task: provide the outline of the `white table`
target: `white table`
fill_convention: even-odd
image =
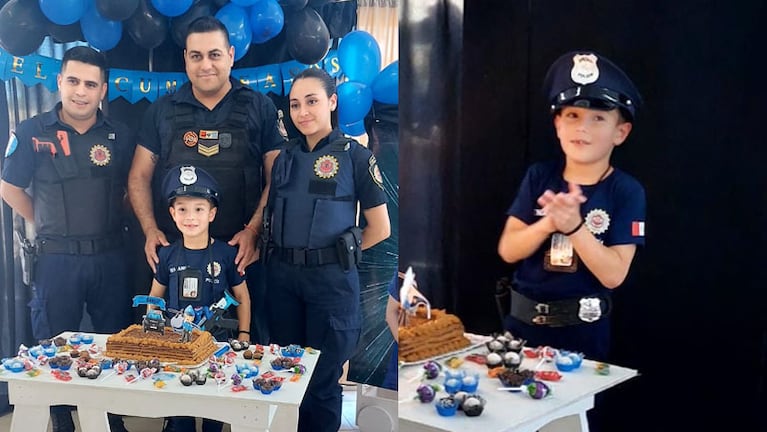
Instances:
[[[307,367],[307,373],[295,382],[288,381],[292,373],[274,372],[286,378],[281,389],[266,396],[252,388],[252,378],[242,380],[249,390],[233,393],[229,387],[220,388],[212,378],[208,378],[205,385],[183,386],[178,379],[178,373],[174,373],[174,379],[165,381],[165,387],[160,389],[155,387],[151,378],[128,384],[122,375],[110,374],[113,370],[106,370],[95,380],[79,377],[74,367],[69,370],[72,380],[67,382],[56,380],[47,366],[41,368],[43,372],[38,377],[30,377],[25,372],[15,373],[6,370],[0,374],[0,381],[8,381],[10,403],[14,406],[11,428],[11,432],[46,432],[49,419],[49,406],[54,405],[76,405],[82,432],[100,432],[109,431],[106,412],[141,417],[190,416],[209,418],[229,423],[233,432],[278,431],[296,431],[298,422],[298,410],[320,354],[305,353],[300,362]],[[266,351],[258,375],[271,369],[270,360],[275,357]],[[95,335],[94,342],[104,347],[107,335]],[[234,365],[225,368],[227,378],[231,376],[235,371]],[[238,352],[237,363],[252,362],[244,359]],[[67,339],[72,333],[66,332],[61,335]],[[133,367],[130,372],[136,373]]]
[[[545,381],[552,389],[551,395],[541,400],[535,400],[525,392],[514,393],[496,390],[503,385],[497,378],[488,378],[486,367],[465,360],[461,368],[480,372],[480,384],[476,393],[485,398],[487,403],[482,414],[477,417],[467,417],[461,410],[449,418],[438,415],[434,402],[427,404],[412,400],[421,381],[413,378],[423,374],[422,365],[404,366],[399,373],[399,432],[430,432],[459,431],[504,432],[589,432],[586,411],[594,407],[594,395],[638,375],[638,371],[610,364],[610,375],[599,375],[595,373],[595,362],[586,359],[580,368],[570,372],[560,372],[564,377],[558,382]],[[538,364],[538,360],[525,358],[521,366],[526,369],[532,369]],[[538,370],[556,370],[553,363],[546,363]],[[425,381],[443,386],[444,375],[436,379]],[[443,390],[437,393],[435,401],[448,395]],[[484,348],[471,351],[485,353]],[[469,353],[461,353],[461,359]]]

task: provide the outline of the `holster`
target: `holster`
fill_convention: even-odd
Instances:
[[[362,230],[358,227],[353,227],[341,234],[336,243],[339,261],[339,262],[344,272],[348,272],[361,261],[362,253],[361,245],[362,243]]]
[[[16,238],[20,245],[20,261],[22,273],[22,283],[27,286],[32,286],[35,274],[34,273],[37,255],[37,250],[34,244],[19,231],[15,231]]]

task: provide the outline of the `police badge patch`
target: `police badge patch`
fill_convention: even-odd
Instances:
[[[197,134],[193,131],[187,131],[183,136],[183,141],[186,147],[193,147],[197,144],[198,140],[198,138]]]
[[[319,157],[315,162],[314,167],[315,174],[319,177],[324,179],[328,179],[334,177],[337,173],[339,169],[339,164],[337,159],[333,156],[329,155]]]
[[[369,171],[374,181],[382,190],[384,189],[382,176],[379,168],[377,165],[376,159],[374,155],[372,155],[369,160]]]
[[[610,217],[606,211],[601,209],[593,209],[587,213],[584,223],[592,234],[596,235],[605,233],[608,230],[610,222]]]
[[[215,261],[212,264],[212,269],[210,263],[208,264],[207,269],[208,274],[215,278],[219,276],[221,272],[221,264]]]
[[[111,160],[111,153],[109,149],[105,145],[97,144],[90,148],[90,159],[93,164],[97,166],[105,166],[109,164]]]
[[[573,67],[571,71],[571,77],[572,81],[578,84],[585,85],[593,83],[597,81],[599,77],[599,70],[597,64],[597,56],[593,54],[584,55],[582,54],[576,54],[573,58]]]
[[[180,168],[180,173],[179,180],[181,184],[186,185],[191,185],[197,182],[197,176],[195,171],[195,167],[191,166],[184,166]]]
[[[10,135],[9,140],[6,147],[5,156],[6,158],[13,154],[15,151],[18,145],[18,141],[16,137],[15,133],[12,132]]]

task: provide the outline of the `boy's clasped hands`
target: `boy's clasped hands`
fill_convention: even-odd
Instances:
[[[563,192],[555,193],[550,190],[546,190],[538,199],[537,202],[541,207],[545,216],[543,220],[548,221],[552,232],[558,231],[564,233],[570,233],[579,228],[583,220],[580,211],[580,205],[586,202],[587,198],[583,194],[579,185],[569,182],[568,192]]]

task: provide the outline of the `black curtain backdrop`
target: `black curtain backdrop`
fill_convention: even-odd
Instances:
[[[403,264],[428,262],[433,272],[423,271],[418,284],[442,292],[431,296],[463,318],[469,332],[486,333],[500,329],[493,298],[496,279],[511,275],[515,267],[504,264],[496,254],[497,240],[526,167],[533,162],[560,156],[550,114],[540,89],[548,65],[561,54],[572,49],[594,49],[615,61],[633,78],[646,100],[627,142],[613,153],[613,163],[635,176],[645,185],[648,200],[647,247],[640,249],[627,282],[615,292],[613,363],[639,369],[640,377],[604,393],[595,426],[610,431],[767,430],[761,410],[765,405],[765,316],[762,306],[767,303],[764,242],[767,174],[762,161],[767,153],[762,146],[765,91],[759,62],[765,38],[760,25],[767,17],[767,8],[762,2],[738,1],[545,1],[501,1],[465,2],[462,34],[455,35],[443,1],[441,14],[424,22],[402,21],[402,134],[402,231],[419,228],[417,241],[403,234],[402,245],[412,241],[422,246],[401,251]],[[427,124],[453,132],[431,141],[428,153],[415,125]],[[414,48],[427,33],[431,41],[430,56],[418,58]],[[435,55],[458,37],[462,46],[447,57]],[[432,184],[425,188],[411,172],[428,170]],[[431,65],[418,76],[408,66],[422,61]],[[450,203],[433,210],[415,203]],[[429,93],[413,91],[420,86],[429,87]]]

